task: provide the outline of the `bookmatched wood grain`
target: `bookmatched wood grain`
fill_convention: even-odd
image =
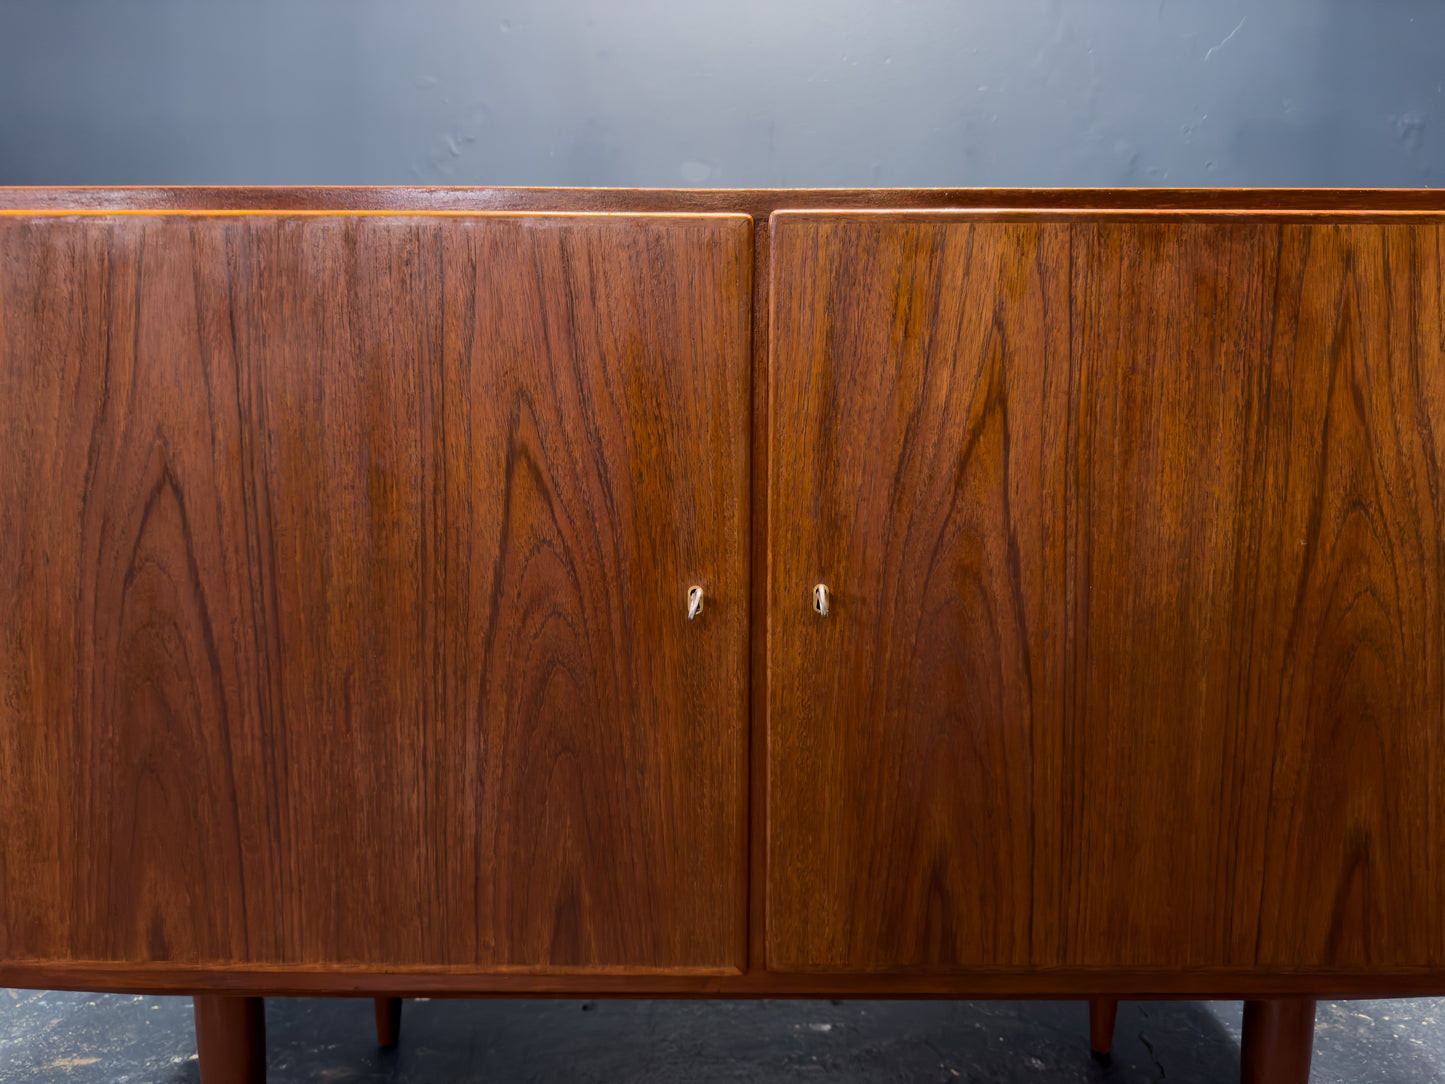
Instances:
[[[1432,793],[1445,768],[1445,546],[1439,469],[1445,398],[1441,225],[1259,220],[1128,221],[1106,215],[796,214],[773,219],[769,615],[768,964],[781,970],[1116,967],[1353,971],[1445,964],[1443,814]],[[814,582],[833,587],[832,614],[820,620],[807,603]]]
[[[222,233],[179,224],[78,224],[18,219],[0,225],[0,649],[0,823],[0,956],[107,960],[224,958],[269,950],[246,918],[276,904],[273,870],[261,852],[279,833],[263,796],[276,788],[264,714],[264,641],[255,635],[259,560],[255,517],[248,515],[244,388],[228,317],[228,262]]]
[[[485,969],[735,969],[745,937],[750,222],[739,216],[474,216],[10,217],[0,225],[0,664],[0,959],[192,963],[429,965]],[[709,590],[705,617],[689,624],[683,609],[691,582]]]
[[[1440,683],[1435,421],[1440,405],[1439,192],[780,191],[0,189],[0,607],[0,673],[0,982],[76,988],[166,991],[844,996],[1394,995],[1445,991],[1437,880]],[[742,657],[748,548],[728,535],[706,614],[727,623],[693,677],[673,643],[652,643],[641,571],[668,530],[678,535],[672,577],[703,578],[698,543],[662,509],[647,543],[626,534],[645,498],[688,503],[689,470],[739,472],[692,513],[748,531],[748,395],[752,412],[753,792],[747,807]],[[892,586],[884,603],[824,570],[783,591],[761,562],[803,544],[829,564],[768,487],[797,470],[841,535],[846,566]],[[655,471],[685,453],[651,446],[652,417],[629,429],[611,389],[642,385],[628,411],[726,374],[728,391],[708,428],[665,438],[712,447],[710,466]],[[791,319],[793,347],[886,342],[927,370],[847,356],[804,405],[833,404],[813,421],[786,415],[789,369],[768,367],[769,341]],[[617,693],[670,675],[700,715],[653,740],[613,721],[669,692]],[[786,239],[807,218],[773,208],[979,207],[975,213],[835,214],[840,233],[812,257]],[[780,678],[835,668],[846,679],[833,702],[797,691],[794,737],[779,724]],[[672,319],[682,280],[725,283],[725,316]],[[658,373],[639,357],[685,340],[716,369]],[[796,280],[773,329],[765,309],[770,258]],[[835,916],[855,873],[882,878],[844,929]],[[836,623],[863,605],[889,615],[861,646]],[[821,578],[835,586],[824,652],[807,591]],[[616,869],[581,855],[575,833],[629,848]],[[506,777],[474,759],[497,750],[552,776]],[[477,211],[628,211],[626,219],[475,215]],[[601,712],[564,713],[559,686],[592,689]],[[482,507],[459,479],[491,462],[483,490],[511,501]],[[770,832],[790,806],[811,814],[810,836]],[[571,570],[599,554],[619,563],[609,584]],[[729,212],[759,219],[650,220],[650,212]],[[642,314],[644,346],[603,332]],[[779,757],[821,749],[823,775]],[[932,588],[910,631],[903,595]],[[588,667],[620,644],[646,657]],[[865,699],[902,712],[883,731]],[[743,358],[750,288],[753,389]],[[765,646],[762,606],[784,595]],[[617,784],[589,789],[584,759]],[[544,367],[524,369],[528,328]],[[777,615],[802,622],[786,647]],[[874,428],[840,425],[866,408]]]
[[[441,250],[449,304],[442,337],[449,381],[441,438],[445,510],[442,555],[454,586],[437,599],[448,637],[432,681],[445,706],[434,714],[445,728],[418,738],[488,770],[474,779],[453,771],[438,776],[450,820],[431,859],[445,882],[473,876],[478,850],[496,879],[477,888],[477,945],[446,923],[438,936],[485,961],[736,967],[745,963],[747,747],[749,336],[751,223],[733,218],[637,220],[631,229],[599,221],[445,232]],[[685,603],[691,584],[705,591],[702,615],[689,622]]]

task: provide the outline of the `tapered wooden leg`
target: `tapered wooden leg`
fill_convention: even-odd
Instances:
[[[1244,1005],[1241,1064],[1241,1084],[1307,1084],[1310,1075],[1316,1008],[1315,998],[1279,998],[1275,999],[1246,1001]]]
[[[402,1006],[402,999],[397,997],[379,997],[375,999],[375,1014],[378,1042],[382,1048],[392,1048],[398,1046]]]
[[[1095,1056],[1106,1059],[1111,1053],[1117,1015],[1118,999],[1095,998],[1089,1000],[1090,1038],[1091,1049]]]
[[[266,1077],[264,1002],[263,998],[225,995],[198,994],[193,997],[201,1084],[264,1084]]]

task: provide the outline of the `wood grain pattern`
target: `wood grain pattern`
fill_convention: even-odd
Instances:
[[[1444,769],[1445,661],[1439,419],[1445,416],[1441,226],[1261,221],[1114,221],[1103,215],[982,221],[968,214],[777,214],[773,224],[772,409],[770,513],[768,963],[781,970],[1102,967],[1359,970],[1445,964],[1445,824],[1432,792]],[[833,586],[833,615],[821,622],[805,602],[814,581]]]
[[[1436,885],[1439,670],[1434,422],[1440,403],[1439,192],[989,190],[654,192],[500,189],[0,189],[0,612],[33,615],[0,631],[0,984],[167,992],[733,996],[1375,996],[1445,992]],[[853,565],[889,563],[894,588],[969,586],[966,679],[951,682],[977,732],[948,731],[947,681],[867,692],[901,705],[916,748],[940,749],[983,794],[952,795],[949,764],[925,766],[915,833],[848,843],[893,878],[872,899],[920,903],[924,920],[889,919],[891,962],[766,972],[764,906],[778,902],[775,746],[761,741],[779,683],[755,682],[748,834],[743,724],[709,703],[710,755],[681,723],[638,760],[635,732],[562,711],[558,686],[584,684],[602,701],[641,674],[679,676],[666,646],[577,683],[590,651],[646,643],[649,627],[579,620],[571,639],[541,617],[543,594],[636,615],[650,587],[604,585],[566,564],[612,530],[624,579],[658,557],[623,529],[639,495],[683,486],[607,412],[636,355],[586,341],[637,301],[660,344],[677,334],[745,384],[747,311],[683,326],[663,312],[689,277],[766,293],[776,207],[964,208],[973,214],[837,215],[825,221],[923,230],[909,253],[840,240],[797,286],[796,305],[874,342],[880,270],[912,313],[898,342],[930,366],[912,381],[916,410],[849,462],[883,461],[912,426],[911,455],[948,459],[953,396],[985,370],[960,488],[932,571],[912,569],[944,469],[892,464],[868,483],[914,494]],[[751,326],[754,568],[792,521],[769,521],[768,486],[817,435],[770,417],[769,314],[755,307]],[[730,385],[711,431],[734,478],[700,514],[748,528],[747,469],[747,396]],[[566,848],[594,818],[636,853],[700,839],[679,896],[672,859],[614,870]],[[672,221],[677,244],[644,238],[642,224],[582,218],[474,215],[475,211],[748,212],[758,222]],[[915,651],[944,676],[960,619],[935,602],[916,646],[888,645],[890,670],[859,649],[879,685]],[[541,712],[538,744],[556,753],[557,781],[491,777],[469,757],[532,746],[521,712]],[[937,283],[988,295],[989,360],[946,348],[963,303]],[[896,383],[887,369],[852,363],[829,390],[838,411]],[[976,269],[943,236],[968,221],[1011,239]],[[509,464],[545,464],[552,490],[497,462],[497,425],[532,410]],[[760,576],[751,585],[753,672],[765,672],[763,609],[778,585]],[[500,530],[533,543],[531,560],[497,560],[466,534]],[[593,742],[619,789],[591,789],[567,756]],[[489,494],[513,493],[508,516],[480,507],[460,476],[490,461]],[[962,912],[976,872],[1023,896]],[[476,363],[525,354],[526,326],[552,374]],[[499,575],[519,585],[496,596],[507,653],[481,628]],[[719,605],[740,652],[749,588]],[[1027,816],[968,826],[969,849],[951,850],[956,814]],[[805,937],[826,929],[833,899],[809,893]],[[842,839],[821,795],[796,796],[821,807],[815,844]],[[735,661],[708,656],[709,682],[748,681]],[[1302,523],[1317,539],[1306,557],[1290,552],[1284,535]],[[664,779],[680,749],[698,775],[680,788]],[[673,574],[687,582],[695,539],[680,537]],[[702,927],[660,930],[701,899]],[[748,840],[750,939],[744,949],[743,847]],[[526,854],[560,839],[560,858],[541,870]],[[1002,301],[1049,299],[1031,323]],[[484,223],[517,230],[515,246],[476,234]],[[835,621],[861,601],[835,581]],[[1034,424],[1067,402],[1061,437]],[[645,403],[678,387],[651,370]],[[580,435],[566,423],[583,409],[604,419]],[[618,377],[586,380],[600,350]],[[810,619],[807,578],[787,602]],[[495,730],[473,732],[485,692]],[[1048,365],[1025,359],[1029,341],[1046,341]],[[568,300],[538,300],[562,274]],[[607,910],[629,894],[653,912]],[[933,857],[923,888],[906,869]]]
[[[243,388],[226,319],[227,261],[222,236],[184,223],[126,228],[18,220],[0,226],[0,613],[0,809],[6,831],[0,857],[0,956],[111,960],[228,958],[245,953],[250,934],[245,917],[276,902],[262,851],[268,839],[260,645],[253,634],[254,526],[245,513]]]
[[[744,950],[745,912],[749,221],[737,216],[409,216],[10,218],[0,222],[0,605],[0,814],[0,959],[181,963],[429,965],[478,969],[735,969]],[[684,593],[696,581],[710,591],[705,620],[685,622]]]
[[[443,432],[446,567],[468,571],[437,603],[449,637],[434,678],[436,693],[457,706],[436,713],[447,725],[422,740],[488,767],[474,780],[446,772],[446,784],[471,787],[444,802],[454,820],[422,838],[449,840],[430,857],[443,883],[472,875],[478,850],[498,878],[477,888],[477,945],[449,923],[437,932],[453,949],[498,962],[740,966],[744,958],[748,582],[748,335],[751,223],[736,218],[640,222],[626,244],[592,240],[604,227],[530,227],[531,260],[519,268],[510,253],[524,241],[501,230],[447,232],[441,249],[452,306],[442,332],[450,380]],[[706,609],[695,622],[685,619],[690,584],[704,588]]]
[[[643,190],[567,188],[154,186],[148,187],[0,188],[0,212],[93,213],[170,211],[201,214],[271,212],[420,212],[468,213],[479,211],[680,213],[689,212],[743,213],[755,217],[754,261],[752,457],[753,568],[763,569],[767,547],[768,409],[768,258],[769,214],[782,208],[1052,208],[1056,214],[1079,208],[1107,208],[1149,216],[1164,210],[1181,215],[1225,210],[1256,219],[1263,213],[1297,216],[1328,210],[1366,220],[1405,220],[1445,209],[1445,195],[1437,190],[1201,189],[809,189]],[[749,726],[751,786],[749,837],[749,967],[761,969],[765,957],[766,809],[766,744],[765,623],[758,619],[751,627],[752,712]],[[753,613],[765,611],[765,577],[753,577]],[[655,992],[709,987],[711,979],[682,978],[679,986],[658,987]],[[738,984],[740,992],[771,987],[764,971],[762,984]],[[438,975],[438,990],[455,988],[456,979]],[[539,978],[537,989],[562,989],[551,980]],[[144,980],[159,981],[153,968]],[[92,973],[77,967],[76,976]]]

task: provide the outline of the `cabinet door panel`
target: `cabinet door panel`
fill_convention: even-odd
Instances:
[[[742,216],[213,216],[10,217],[0,229],[0,631],[0,959],[547,970],[598,967],[729,970],[739,963],[744,933],[750,222]],[[704,616],[685,620],[690,584],[707,589]]]
[[[1235,217],[796,213],[773,217],[772,292],[767,941],[769,966],[781,969],[1104,966],[1360,970],[1445,964],[1445,822],[1432,794],[1445,774],[1445,543],[1439,470],[1445,382],[1440,225]],[[814,582],[832,587],[831,614],[819,619],[807,601]]]
[[[447,629],[436,690],[456,706],[437,714],[460,725],[438,739],[466,761],[486,766],[451,804],[478,813],[441,833],[461,842],[446,881],[472,877],[474,847],[493,876],[477,890],[477,954],[507,962],[741,965],[745,922],[747,570],[751,224],[742,217],[609,224],[603,219],[448,232],[440,253],[445,272],[443,351],[448,386],[440,439],[448,530],[441,549],[451,588],[438,603]],[[685,605],[691,584],[705,589],[703,614],[689,622]]]

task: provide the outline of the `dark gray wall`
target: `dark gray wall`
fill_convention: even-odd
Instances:
[[[0,184],[219,183],[393,183],[664,186],[1169,185],[1431,186],[1445,179],[1445,4],[1423,0],[968,0],[815,0],[483,2],[454,0],[0,0]]]

